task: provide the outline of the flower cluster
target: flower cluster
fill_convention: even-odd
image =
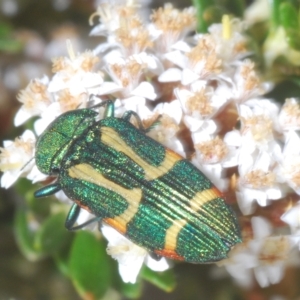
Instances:
[[[147,134],[161,143],[192,161],[218,188],[231,197],[230,203],[236,202],[244,216],[254,213],[257,206],[265,207],[292,194],[300,195],[300,140],[297,132],[300,128],[300,105],[296,99],[288,99],[281,108],[269,99],[263,98],[263,94],[270,89],[270,84],[263,83],[258,76],[253,62],[246,58],[249,54],[243,32],[245,25],[238,20],[224,16],[222,23],[212,25],[207,34],[190,35],[195,29],[195,12],[193,8],[179,10],[168,4],[153,12],[148,23],[143,23],[134,5],[103,4],[91,17],[91,22],[99,17],[99,24],[92,29],[91,35],[106,37],[105,41],[91,51],[75,54],[71,44],[67,44],[69,57],[60,57],[53,60],[53,78],[33,79],[26,88],[20,92],[18,99],[22,105],[15,118],[15,125],[19,126],[33,116],[38,117],[34,124],[35,134],[27,130],[15,142],[6,141],[1,151],[0,169],[4,172],[0,186],[8,188],[22,175],[35,182],[43,180],[47,177],[38,171],[34,162],[35,140],[56,117],[69,110],[88,107],[95,104],[94,94],[99,101],[115,98],[116,114],[120,116],[129,109],[138,114],[146,127],[160,116],[160,122]],[[292,201],[282,213],[281,219],[291,227],[291,234],[284,236],[270,236],[276,232],[270,222],[261,217],[252,217],[251,235],[245,236],[244,242],[232,251],[229,258],[222,263],[235,278],[238,273],[240,284],[249,285],[250,274],[254,274],[262,286],[278,282],[281,278],[291,250],[298,242],[300,204],[293,207]],[[108,253],[118,260],[120,273],[125,282],[134,282],[143,262],[155,270],[165,270],[169,266],[163,258],[160,263],[154,262],[145,250],[133,244],[106,225],[102,230],[105,237],[109,240]],[[58,192],[57,197],[63,201],[64,195]],[[242,225],[242,233],[247,231]],[[247,274],[242,278],[240,273]],[[241,268],[246,272],[239,272]]]

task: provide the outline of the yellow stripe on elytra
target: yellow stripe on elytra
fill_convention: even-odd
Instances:
[[[215,199],[220,196],[220,192],[215,188],[211,188],[211,189],[204,190],[200,192],[196,193],[196,195],[191,199],[189,203],[191,208],[196,212],[198,212],[203,205],[208,202]]]
[[[178,220],[174,220],[172,225],[168,228],[166,232],[165,243],[165,249],[174,251],[176,250],[177,242],[177,238],[180,231],[187,223],[188,221],[184,219],[180,219]]]
[[[109,127],[102,127],[101,130],[102,135],[101,136],[101,141],[108,146],[109,146],[120,152],[122,152],[126,155],[141,167],[142,167],[145,173],[145,180],[153,180],[165,174],[170,170],[171,170],[176,162],[183,158],[171,150],[166,150],[166,155],[164,161],[158,166],[153,166],[149,164],[136,153],[135,153],[133,149],[129,146],[120,138],[118,133],[113,129]]]
[[[117,216],[112,219],[116,225],[114,226],[119,228],[115,228],[124,233],[126,232],[126,226],[131,220],[135,215],[138,210],[139,205],[141,201],[142,195],[142,189],[136,188],[130,190],[123,187],[107,179],[100,173],[88,164],[81,164],[75,165],[69,168],[69,176],[74,178],[89,182],[113,191],[125,198],[128,203],[127,209],[121,214]]]

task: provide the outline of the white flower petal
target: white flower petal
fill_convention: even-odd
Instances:
[[[124,282],[128,282],[135,283],[138,274],[146,257],[147,253],[144,249],[133,243],[119,233],[114,229],[104,224],[101,229],[103,234],[108,241],[108,246],[107,251],[112,257],[118,261],[119,267],[119,272]]]
[[[292,230],[296,229],[300,227],[300,203],[298,202],[295,206],[290,209],[283,214],[280,219],[284,222],[288,224],[291,228]]]
[[[189,69],[185,68],[184,70],[183,68],[182,75],[182,79],[181,83],[184,85],[188,85],[195,81],[199,79],[201,77],[196,73],[194,72]]]
[[[252,217],[251,220],[251,222],[253,230],[254,239],[261,239],[270,236],[272,229],[272,228],[270,224],[265,218],[261,217]]]
[[[1,187],[7,189],[12,185],[13,185],[18,178],[19,176],[10,172],[6,172],[2,175],[1,180]]]
[[[265,151],[262,151],[259,156],[256,160],[253,167],[256,169],[259,169],[265,172],[268,172],[269,170],[270,165],[271,161],[271,157],[270,154]]]
[[[134,96],[121,100],[122,105],[122,109],[125,111],[131,110],[137,112],[139,109],[139,107],[144,106],[146,102],[146,99],[143,97],[137,96]]]
[[[271,284],[276,284],[280,282],[283,277],[285,268],[283,262],[284,261],[279,261],[274,265],[270,265],[265,267],[267,272],[266,272],[268,276],[269,280]]]
[[[116,92],[120,91],[124,88],[114,82],[104,82],[99,88],[99,94],[97,95],[101,95],[112,94]]]
[[[255,277],[257,281],[261,287],[265,287],[269,286],[269,281],[266,275],[265,271],[263,267],[258,267],[254,268],[254,271]]]
[[[127,265],[123,264],[120,264],[119,262],[119,267],[118,267],[120,275],[121,275],[122,279],[125,283],[132,283],[132,284],[136,283],[136,280],[143,263],[144,259],[143,257],[138,257],[134,262],[135,263]]]
[[[283,190],[282,192],[281,188],[277,187],[273,187],[271,188],[270,188],[265,191],[268,199],[276,200],[282,198],[284,195]]]
[[[98,86],[103,83],[103,79],[101,75],[102,74],[97,73],[87,72],[87,74],[86,72],[82,78],[81,82],[84,87],[88,88],[96,86]]]
[[[14,124],[15,126],[19,126],[21,125],[33,116],[32,113],[31,113],[27,110],[25,110],[23,106],[18,110],[18,111],[15,116],[14,120]]]
[[[199,120],[190,116],[186,115],[183,118],[183,120],[185,124],[190,130],[192,132],[198,131],[203,126],[204,122],[203,120]]]
[[[3,141],[4,148],[6,148],[13,144],[13,141],[9,140],[4,140],[6,141]]]
[[[299,154],[300,150],[300,139],[298,135],[295,131],[289,131],[286,136],[286,141],[284,149],[284,154],[287,156],[292,155]]]
[[[162,72],[162,74],[158,77],[158,81],[161,82],[172,82],[181,81],[181,79],[182,71],[180,69],[176,68],[168,68],[166,71]]]
[[[176,124],[179,124],[181,120],[182,116],[182,109],[179,101],[177,100],[173,100],[172,102],[168,103],[169,102],[160,103],[155,107],[154,112],[158,112],[160,114],[164,114],[168,115],[173,119],[175,120]]]
[[[66,88],[66,83],[62,77],[59,73],[56,73],[53,77],[51,81],[49,83],[48,88],[48,92],[53,93],[57,92],[65,88]]]
[[[158,261],[154,259],[149,255],[148,254],[145,260],[145,263],[151,270],[159,272],[162,272],[166,270],[170,267],[166,259],[163,257]]]
[[[157,95],[155,92],[153,85],[148,82],[143,81],[130,93],[131,95],[136,96],[143,97],[151,100],[155,100],[157,96]]]
[[[251,269],[238,268],[234,265],[228,265],[227,264],[226,269],[229,273],[236,281],[241,287],[249,288],[249,290],[252,286],[252,281],[253,283],[252,277],[252,273]]]
[[[32,169],[28,175],[25,177],[30,180],[31,180],[33,184],[37,182],[45,180],[45,179],[49,176],[44,174],[39,171],[36,165],[34,165]]]
[[[48,117],[49,118],[41,118],[35,121],[34,125],[34,129],[38,136],[42,134],[50,123],[55,119],[55,117],[49,114]]]
[[[238,205],[240,209],[243,214],[244,215],[248,215],[253,213],[255,209],[254,199],[252,197],[250,198],[246,197],[243,193],[239,192],[236,192],[236,196]]]
[[[174,44],[173,44],[171,48],[175,50],[178,50],[184,52],[190,52],[191,48],[188,43],[187,43],[182,40],[179,41]]]
[[[267,206],[268,202],[267,201],[267,196],[265,192],[264,191],[256,190],[252,190],[251,192],[254,199],[256,199],[257,203],[261,206],[263,206],[261,207]]]
[[[74,203],[72,200],[67,197],[65,193],[61,190],[55,193],[55,197],[61,201],[62,202],[66,203],[70,205]]]
[[[165,58],[173,63],[178,66],[182,68],[186,65],[187,61],[186,55],[185,57],[180,51],[176,50],[174,51],[169,52],[164,55]]]

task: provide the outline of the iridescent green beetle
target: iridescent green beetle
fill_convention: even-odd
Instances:
[[[39,138],[36,147],[36,164],[41,172],[51,175],[57,175],[57,181],[35,192],[36,197],[47,196],[61,190],[74,202],[66,221],[66,227],[70,230],[81,228],[86,225],[74,226],[81,208],[86,209],[97,217],[90,221],[101,221],[110,225],[132,241],[144,248],[157,257],[161,256],[193,263],[204,263],[213,262],[226,258],[230,248],[241,241],[240,233],[236,217],[217,189],[197,168],[184,158],[145,135],[146,131],[136,113],[128,110],[121,119],[114,117],[114,105],[110,100],[97,106],[106,105],[105,118],[96,122],[97,113],[92,109],[84,109],[67,112],[53,121]],[[131,117],[135,117],[139,128],[134,127],[129,121]]]

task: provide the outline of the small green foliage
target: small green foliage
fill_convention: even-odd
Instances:
[[[141,274],[142,278],[146,280],[156,286],[160,289],[165,291],[166,292],[170,292],[175,289],[176,283],[175,277],[173,271],[169,270],[162,272],[157,272],[153,271],[146,267],[144,269],[143,267]]]
[[[208,27],[208,25],[204,17],[204,13],[207,8],[211,5],[211,1],[209,0],[193,0],[193,5],[195,6],[197,14],[197,31],[200,32],[206,32]]]
[[[1,24],[0,22],[0,51],[11,53],[19,52],[21,50],[22,46],[22,44],[13,37],[13,29],[6,23],[2,22]]]
[[[34,245],[36,250],[44,254],[51,254],[57,252],[65,243],[67,239],[70,234],[66,231],[64,227],[65,217],[65,213],[59,213],[57,214],[53,214],[48,217],[45,222],[43,222],[40,228],[37,232],[35,237],[35,241]]]
[[[122,282],[120,289],[121,289],[121,294],[125,296],[126,298],[131,299],[138,299],[141,295],[143,286],[142,281],[137,281],[135,284],[127,283]]]
[[[111,273],[111,267],[108,261],[104,243],[98,239],[94,234],[87,231],[78,231],[72,245],[69,258],[69,274],[76,289],[83,299],[99,299],[104,295],[111,283],[112,278]]]
[[[287,41],[290,47],[294,49],[299,51],[300,49],[300,37],[299,28],[300,30],[299,23],[299,14],[295,6],[290,3],[285,2],[280,5],[279,12],[280,23],[283,27],[285,31]]]
[[[27,213],[23,208],[21,208],[16,211],[15,215],[14,226],[16,239],[20,249],[23,254],[27,259],[32,260],[36,260],[40,257],[39,256],[34,249],[34,232],[32,232],[29,228],[28,222]]]
[[[15,219],[15,233],[17,241],[21,250],[26,257],[31,260],[37,260],[45,256],[56,252],[60,249],[65,245],[68,238],[69,233],[65,229],[63,225],[65,218],[65,214],[63,213],[53,214],[48,216],[45,221],[40,224],[36,221],[33,214],[27,210],[23,209],[19,209],[16,214]]]
[[[245,0],[224,0],[220,1],[216,0],[211,1],[209,0],[193,0],[193,4],[196,8],[197,24],[197,32],[203,33],[207,32],[208,27],[212,24],[220,22],[224,14],[231,14],[237,17],[242,17],[244,12],[245,4]]]

